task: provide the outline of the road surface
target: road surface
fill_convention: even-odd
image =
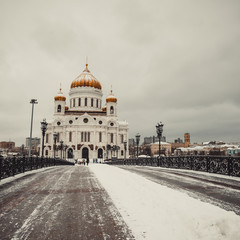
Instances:
[[[216,174],[210,174],[185,170],[185,171],[170,169],[154,167],[140,166],[118,166],[121,168],[140,175],[150,180],[155,182],[166,186],[186,193],[192,197],[199,199],[202,201],[210,203],[218,206],[224,209],[229,211],[233,211],[240,216],[240,179]]]
[[[76,240],[83,239],[95,240],[108,239],[134,239],[131,232],[123,220],[121,216],[106,192],[94,175],[87,166],[58,166],[60,167],[47,168],[42,171],[29,174],[6,183],[0,182],[0,240],[15,239],[57,239],[55,240],[66,239]]]

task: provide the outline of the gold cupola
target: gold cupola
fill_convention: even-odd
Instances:
[[[108,102],[112,102],[116,103],[117,102],[117,98],[113,95],[112,90],[111,90],[110,94],[106,99],[107,104]]]
[[[61,87],[60,89],[57,96],[54,97],[54,100],[57,101],[66,101],[66,98],[63,94],[61,90],[62,90]]]
[[[90,87],[95,88],[101,90],[102,88],[100,83],[91,73],[88,68],[88,64],[86,64],[86,66],[84,70],[71,84],[71,88],[86,87]]]

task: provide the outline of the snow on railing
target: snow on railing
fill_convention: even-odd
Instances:
[[[121,159],[106,161],[107,164],[118,165],[127,165],[148,166],[152,166],[168,168],[185,169],[191,170],[208,172],[240,177],[240,157],[220,156],[194,156],[176,156],[152,158],[134,158],[125,160]]]

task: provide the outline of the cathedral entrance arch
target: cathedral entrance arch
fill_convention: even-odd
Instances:
[[[103,151],[100,147],[98,150],[98,158],[103,158]]]
[[[86,159],[89,158],[89,152],[88,148],[84,147],[82,150],[82,158]]]
[[[71,148],[69,148],[67,152],[67,157],[68,159],[72,159],[73,157],[73,149]]]

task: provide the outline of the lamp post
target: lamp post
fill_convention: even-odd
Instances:
[[[124,143],[124,160],[126,160],[126,155],[127,145],[127,141],[122,142]]]
[[[62,147],[64,147],[64,154],[65,154],[64,158],[66,161],[66,151],[68,146],[66,144]]]
[[[32,133],[33,119],[34,105],[34,104],[38,104],[37,99],[31,99],[30,103],[32,104],[32,108],[31,121],[30,133],[29,146],[29,157],[31,157],[31,153],[32,141]]]
[[[42,138],[42,158],[44,155],[44,139],[47,128],[48,122],[47,124],[46,119],[42,119],[44,120],[41,122]]]
[[[114,150],[114,146],[111,146],[111,161],[112,159],[112,153]]]
[[[140,140],[140,134],[138,132],[135,137],[136,137],[137,151],[137,159],[138,157],[138,148]]]
[[[160,151],[161,147],[160,144],[161,146],[161,139],[163,130],[163,126],[164,126],[162,123],[162,122],[158,123],[156,126],[156,130],[159,141],[159,159],[160,157],[160,152],[161,150]]]
[[[109,144],[107,144],[106,148],[107,158],[108,160],[108,154],[111,149],[111,145]]]
[[[24,144],[22,144],[21,147],[22,152],[22,156],[24,156]]]
[[[63,149],[63,140],[60,141],[61,151],[61,159],[63,159],[62,155]]]
[[[58,134],[55,132],[53,133],[54,147],[53,145],[54,154],[54,160],[56,156],[56,142]]]
[[[120,147],[116,145],[116,159],[118,159],[118,152],[120,149]]]

